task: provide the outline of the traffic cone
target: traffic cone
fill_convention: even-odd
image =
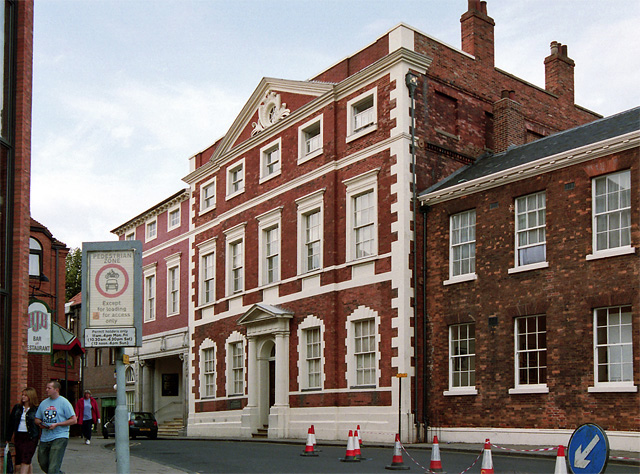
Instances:
[[[345,458],[341,458],[340,461],[345,462],[359,462],[360,460],[355,456],[354,439],[353,432],[351,429],[349,432],[346,453]]]
[[[314,450],[313,440],[312,438],[311,427],[308,431],[308,433],[305,450],[304,451],[301,455],[302,456],[318,456],[318,455]]]
[[[484,448],[484,452],[483,457],[481,469],[481,474],[494,474],[493,464],[492,459],[490,439],[486,439]]]
[[[361,430],[360,425],[357,425],[358,441],[360,446],[361,446],[362,448],[363,444],[361,436]]]
[[[429,470],[433,472],[440,473],[444,473],[442,466],[439,448],[438,440],[437,436],[434,436],[432,449],[430,466]]]
[[[353,437],[354,439],[354,455],[358,460],[362,459],[360,446],[359,441],[358,431],[356,430]]]
[[[391,464],[386,466],[385,469],[392,470],[406,470],[410,469],[409,466],[405,466],[403,462],[401,450],[401,445],[400,441],[399,434],[396,434],[393,459]]]
[[[317,448],[317,441],[316,439],[314,425],[311,425],[310,430],[311,432],[314,449],[314,451],[318,453],[322,452],[322,450]]]
[[[567,474],[567,468],[565,456],[565,450],[564,446],[559,446],[557,451],[557,455],[555,467],[554,474]]]

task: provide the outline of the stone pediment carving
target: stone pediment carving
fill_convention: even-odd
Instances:
[[[258,107],[258,122],[252,124],[253,128],[254,128],[251,134],[253,136],[269,127],[290,114],[290,110],[286,108],[286,103],[282,103],[280,95],[272,91],[270,91],[260,103]]]

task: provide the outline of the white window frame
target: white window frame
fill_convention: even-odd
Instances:
[[[135,411],[135,390],[126,390],[125,395],[126,393],[126,403],[128,412],[130,413]]]
[[[323,153],[323,114],[310,120],[298,127],[298,165],[315,158]],[[316,144],[319,142],[319,146],[307,152],[307,143],[309,140],[309,132],[316,129],[316,127],[319,127],[319,134],[313,136],[313,143]]]
[[[125,239],[123,240],[128,241],[135,240],[135,231],[128,233],[125,234]]]
[[[546,381],[548,378],[548,350],[546,320],[545,314],[518,317],[514,319],[514,374],[515,388],[509,390],[509,394],[544,393],[548,393],[549,391]],[[538,377],[546,380],[542,383],[529,383],[521,378],[521,355],[526,358],[535,357],[537,360],[535,365],[530,365],[529,368],[538,371]],[[541,354],[544,354],[545,365],[542,365]],[[526,328],[521,332],[522,326],[520,323],[526,324]],[[544,317],[544,330],[540,325]],[[540,372],[544,367],[544,377],[541,376]],[[524,339],[524,347],[522,343]]]
[[[171,231],[180,227],[181,223],[181,208],[180,204],[172,207],[168,209],[166,214],[167,216],[167,232]],[[172,218],[172,214],[177,213],[177,223],[172,224],[171,220]]]
[[[324,336],[325,332],[325,325],[323,320],[313,315],[309,315],[302,321],[298,327],[297,333],[298,339],[298,352],[299,356],[298,363],[298,385],[302,391],[311,390],[315,391],[324,389],[325,378],[324,367],[325,360],[324,356],[325,346]],[[307,346],[306,331],[319,328],[320,334],[319,346],[320,352],[319,356],[320,374],[320,386],[311,386],[309,382],[308,348]]]
[[[227,396],[244,396],[246,389],[246,342],[244,337],[239,331],[233,331],[224,343],[227,350],[226,371],[227,389]],[[233,348],[241,347],[241,363],[239,368],[235,363],[237,358]],[[238,392],[238,384],[241,384],[240,390]]]
[[[634,345],[633,336],[633,307],[629,304],[613,306],[594,308],[593,315],[594,385],[588,388],[588,392],[637,392],[637,388],[634,384],[634,366],[633,349]],[[606,350],[608,359],[612,359],[611,355],[617,353],[620,357],[620,365],[626,365],[629,371],[629,380],[599,381],[599,366],[605,364],[611,374],[611,361],[604,361],[604,364],[600,364],[600,349]],[[606,317],[606,323],[602,325],[598,318],[599,313]],[[628,315],[628,322],[622,321],[622,314]],[[626,348],[627,354],[623,354]]]
[[[225,238],[226,284],[227,296],[234,296],[243,293],[246,285],[245,276],[245,232],[246,222],[225,231]],[[240,245],[241,253],[240,259],[237,263],[235,269],[239,268],[242,274],[240,288],[236,290],[234,284],[234,265],[232,252],[233,247],[238,244]]]
[[[156,276],[157,262],[148,265],[143,268],[144,286],[144,322],[156,321],[157,311],[157,278]],[[150,294],[149,280],[152,280],[153,294]],[[153,309],[150,308],[150,300],[153,300]]]
[[[217,373],[216,369],[217,357],[217,346],[210,338],[206,338],[200,345],[199,350],[200,378],[200,386],[199,393],[201,399],[210,399],[216,397],[217,381]],[[211,351],[207,353],[213,355],[213,364],[212,371],[208,371],[207,360],[205,357],[205,351]],[[207,383],[212,380],[211,384]],[[212,390],[208,391],[209,387]]]
[[[349,387],[363,389],[378,388],[381,374],[380,367],[380,318],[377,312],[365,306],[359,306],[352,314],[347,317],[346,325],[347,335],[347,353],[346,357],[347,371],[347,381]],[[374,384],[358,384],[357,373],[357,362],[355,324],[368,320],[373,320],[374,336],[373,340],[375,347],[373,352],[375,353],[374,370]]]
[[[245,189],[246,183],[245,163],[245,159],[242,158],[227,168],[227,179],[226,200],[228,200],[243,193]],[[237,170],[240,170],[242,177],[239,181],[242,184],[235,190],[233,189],[232,176]]]
[[[378,129],[377,102],[377,87],[374,87],[355,97],[347,102],[347,130],[346,143],[350,142],[374,131]],[[372,97],[372,122],[370,125],[357,129],[355,124],[356,120],[358,106],[370,99]]]
[[[320,270],[323,268],[324,231],[324,212],[323,199],[326,188],[324,188],[296,200],[297,210],[297,230],[298,240],[297,244],[298,248],[298,266],[297,271],[299,275]],[[308,248],[306,222],[307,216],[317,212],[319,213],[319,264],[318,268],[309,268],[308,261]]]
[[[135,374],[134,370],[132,366],[127,366],[125,372],[125,381],[127,385],[131,384],[135,384],[136,380]]]
[[[546,252],[546,191],[542,191],[519,197],[515,199],[515,218],[514,222],[515,228],[514,251],[514,267],[509,269],[509,273],[524,271],[548,267]],[[542,247],[544,256],[541,261],[525,264],[521,264],[520,251],[526,251],[537,247]],[[530,244],[530,236],[534,233],[536,238],[540,238],[541,231],[543,234],[543,240]],[[521,239],[527,240],[526,244],[521,245]],[[521,222],[521,218],[525,221],[523,226]],[[530,201],[535,198],[535,204]],[[533,203],[536,207],[530,207]]]
[[[148,242],[153,240],[157,238],[158,232],[157,219],[155,216],[154,218],[147,220],[145,224],[145,241]]]
[[[264,146],[260,150],[260,176],[259,183],[261,184],[281,174],[282,166],[282,152],[281,137]],[[278,153],[277,158],[274,162],[270,161],[272,154],[275,150]],[[275,162],[277,164],[277,168],[272,171],[269,171],[269,166],[273,166]]]
[[[346,186],[346,246],[346,256],[347,262],[369,259],[378,255],[378,173],[381,168],[377,168],[357,176],[343,181]],[[372,226],[373,230],[372,252],[370,256],[356,257],[356,240],[355,217],[354,213],[355,209],[355,198],[371,192],[374,205]]]
[[[167,316],[173,316],[180,313],[180,261],[181,253],[177,253],[166,258],[167,277],[166,279],[167,293],[166,308]],[[171,286],[172,284],[172,280],[171,275],[172,271],[175,271],[176,278],[174,282],[175,288]],[[172,307],[174,296],[176,301],[176,308],[174,311]]]
[[[473,280],[477,279],[477,275],[475,269],[475,263],[476,255],[475,251],[476,247],[476,227],[477,223],[476,218],[476,209],[470,209],[468,210],[451,215],[449,219],[449,279],[443,282],[444,285]],[[473,250],[473,271],[454,275],[454,247],[470,246]],[[454,228],[454,223],[455,219],[466,214],[468,215],[467,220],[471,216],[473,216],[473,238],[471,239],[470,237],[463,241],[454,244],[453,233],[455,231],[459,231],[463,228]],[[466,228],[471,229],[471,225],[467,225]],[[471,271],[471,263],[469,267]]]
[[[199,257],[199,263],[198,294],[199,306],[203,306],[212,304],[216,301],[215,281],[216,283],[215,266],[215,254],[217,238],[215,237],[197,245]],[[208,280],[213,280],[212,287],[212,294],[210,299],[205,298],[206,292],[206,284]],[[205,262],[210,256],[213,260],[213,274],[209,275]]]
[[[216,177],[214,177],[202,183],[200,187],[200,196],[199,215],[209,212],[216,208],[217,189],[216,187],[217,183],[216,181]],[[207,190],[212,190],[213,195],[209,196],[207,193]]]
[[[259,253],[259,285],[262,286],[274,284],[280,281],[281,277],[281,244],[282,238],[281,219],[283,206],[282,206],[256,217],[258,221]],[[267,249],[268,246],[267,237],[270,232],[275,230],[277,237],[276,247]],[[273,261],[275,258],[276,266],[276,270],[275,274],[271,280],[269,278],[269,261]],[[268,249],[270,253],[268,256]]]
[[[477,390],[475,386],[476,374],[476,349],[475,322],[470,323],[465,323],[450,325],[448,329],[448,359],[449,375],[448,377],[449,389],[443,393],[445,396],[456,395],[477,395]],[[463,372],[473,373],[474,380],[474,384],[460,385],[458,386],[454,385],[454,374],[458,372],[462,373],[462,370],[458,371],[455,370],[456,360],[469,359],[473,361],[473,369],[470,368]],[[454,341],[469,341],[473,340],[473,351],[470,351],[465,354],[454,354]],[[463,326],[467,326],[467,338],[463,339],[459,336],[454,339],[454,335],[459,335],[459,329]],[[473,326],[474,332],[473,338],[469,337],[469,327]]]
[[[631,244],[631,170],[623,170],[592,178],[592,254],[587,255],[585,259],[590,260],[635,253],[635,249]],[[612,210],[606,210],[602,212],[598,212],[598,202],[601,201],[596,194],[598,181],[604,180],[608,188],[609,178],[615,178],[628,185],[628,189],[616,194],[616,199],[621,198],[626,201],[626,206],[624,202],[618,207]],[[607,245],[607,247],[602,249],[598,248],[598,222],[605,217],[617,215],[620,222],[620,245],[612,246]],[[605,199],[605,206],[613,205],[613,200]],[[611,229],[607,221],[607,236],[611,236]],[[622,238],[628,240],[628,244],[622,244]],[[626,224],[623,228],[622,220],[626,220]]]

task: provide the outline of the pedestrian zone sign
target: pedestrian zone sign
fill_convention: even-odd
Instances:
[[[607,436],[605,432],[602,428],[595,424],[588,423],[582,425],[575,430],[571,437],[568,447],[568,456],[570,469],[573,474],[599,474],[604,472],[609,458],[609,444]]]

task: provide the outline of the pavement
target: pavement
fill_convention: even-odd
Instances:
[[[86,445],[82,438],[74,437],[69,440],[62,466],[62,471],[67,474],[117,474],[117,469],[115,447],[115,440],[111,438],[107,440],[99,436],[93,436],[90,445]],[[130,454],[130,474],[184,474],[189,471],[183,471],[142,458]],[[556,457],[556,450],[538,450],[534,447],[506,445],[500,449],[493,447],[492,451],[493,455],[543,456]],[[610,461],[640,466],[640,452],[610,451]],[[480,453],[484,446],[476,444],[452,443],[440,443],[440,451],[453,451],[475,453]],[[431,444],[413,444],[405,447],[409,449],[431,449]],[[36,452],[33,459],[33,474],[44,474],[38,465]],[[305,444],[303,440],[289,440],[277,439],[278,443]],[[321,444],[332,445],[341,445],[345,443],[321,441]],[[376,443],[375,446],[387,446],[392,450],[393,444]],[[250,440],[237,438],[237,442],[245,442]],[[273,440],[264,439],[259,442],[272,442]],[[205,439],[203,438],[178,438],[182,439]],[[134,445],[135,440],[129,442]]]

